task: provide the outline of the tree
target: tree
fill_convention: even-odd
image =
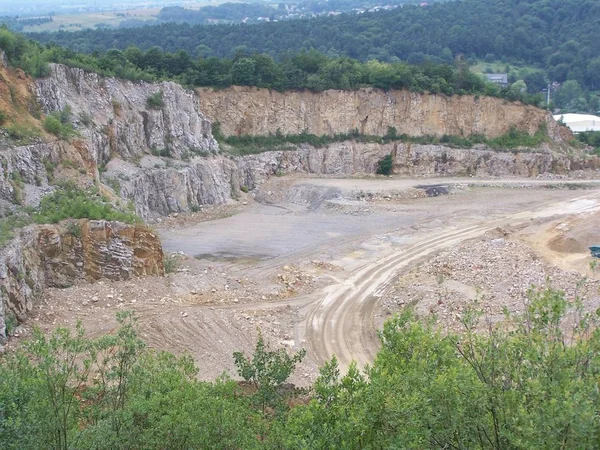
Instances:
[[[547,88],[547,83],[546,78],[542,72],[536,71],[537,72],[532,72],[526,75],[523,79],[527,86],[527,92],[531,94],[536,94]]]
[[[553,100],[555,104],[558,108],[565,109],[569,109],[569,104],[571,104],[575,101],[583,96],[583,92],[578,82],[574,80],[568,80],[563,83],[556,91],[553,96]]]
[[[256,65],[255,61],[249,58],[239,58],[233,65],[230,72],[232,83],[235,85],[247,85],[251,86],[256,84]]]
[[[255,398],[263,413],[267,414],[267,408],[280,406],[283,395],[281,391],[282,386],[287,380],[293,371],[296,365],[300,363],[306,354],[306,350],[302,349],[290,356],[284,349],[270,350],[261,333],[259,334],[254,353],[251,358],[246,356],[241,352],[234,352],[233,357],[239,375],[256,389]]]

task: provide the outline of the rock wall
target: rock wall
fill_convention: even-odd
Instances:
[[[82,220],[74,221],[69,225],[52,225],[30,226],[23,229],[15,239],[0,251],[0,338],[6,338],[5,327],[6,318],[9,314],[22,321],[32,309],[46,287],[66,287],[78,280],[94,281],[99,279],[122,280],[135,276],[152,275],[164,275],[162,248],[158,236],[144,225],[129,225],[116,222]]]
[[[197,96],[173,82],[154,83],[132,82],[111,78],[103,78],[97,74],[52,63],[50,76],[35,81],[34,88],[44,113],[61,110],[68,105],[72,108],[73,121],[87,145],[92,158],[100,164],[117,155],[126,160],[133,160],[153,151],[167,149],[173,157],[179,158],[187,152],[200,151],[217,152],[218,146],[211,133],[211,124],[201,112]],[[146,102],[150,96],[162,92],[163,107],[149,108]]]
[[[319,148],[303,145],[296,150],[267,152],[230,159],[223,157],[197,158],[178,168],[156,169],[140,169],[130,168],[129,175],[121,183],[121,194],[134,202],[138,214],[145,219],[153,219],[160,216],[187,211],[193,206],[205,204],[223,204],[241,196],[241,187],[254,188],[273,176],[297,173],[342,176],[361,174],[375,174],[379,160],[391,153],[394,163],[394,173],[414,177],[459,176],[507,176],[534,177],[543,173],[566,174],[573,170],[597,170],[600,166],[600,159],[592,156],[570,156],[554,153],[547,148],[534,152],[497,152],[483,146],[471,149],[455,149],[439,145],[421,145],[401,143],[378,144],[346,141]]]
[[[265,135],[279,131],[285,134],[296,134],[306,131],[316,135],[344,133],[357,129],[363,134],[383,136],[390,125],[395,127],[398,133],[412,136],[433,135],[449,135],[468,136],[472,134],[481,134],[493,138],[504,134],[513,126],[533,134],[544,123],[552,140],[561,141],[560,128],[548,112],[532,106],[491,97],[466,95],[447,96],[442,94],[423,94],[406,91],[386,91],[370,88],[351,91],[330,90],[316,93],[308,91],[281,92],[251,87],[232,87],[227,89],[217,90],[202,88],[197,90],[200,100],[200,108],[209,119],[220,123],[224,135]]]
[[[183,164],[176,168],[154,169],[146,169],[138,170],[136,174],[121,182],[121,195],[134,203],[137,215],[145,219],[150,219],[159,216],[177,212],[189,211],[192,206],[211,204],[223,204],[239,197],[240,193],[240,182],[239,171],[235,162],[227,158],[219,157],[212,158],[198,158],[187,164]]]

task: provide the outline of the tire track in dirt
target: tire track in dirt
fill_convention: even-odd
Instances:
[[[320,297],[308,313],[306,320],[306,339],[309,353],[319,366],[335,354],[342,371],[346,370],[354,359],[360,368],[373,361],[378,350],[379,344],[374,324],[374,312],[377,305],[377,298],[393,280],[401,270],[433,253],[458,244],[463,241],[475,238],[496,227],[511,221],[521,223],[534,218],[539,218],[562,214],[576,214],[594,210],[599,208],[598,198],[600,194],[595,192],[570,201],[547,205],[535,211],[525,211],[476,224],[467,225],[461,228],[437,233],[384,257],[375,263],[366,265],[358,269],[340,284],[329,286],[320,291]]]

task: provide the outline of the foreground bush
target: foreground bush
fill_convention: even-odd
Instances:
[[[526,312],[499,325],[482,322],[479,312],[465,310],[462,333],[442,333],[430,323],[419,320],[408,311],[387,322],[381,334],[382,347],[372,367],[363,374],[354,365],[342,376],[335,358],[322,367],[308,403],[293,407],[283,401],[278,388],[301,356],[286,356],[280,351],[270,351],[260,339],[253,357],[234,355],[241,375],[255,385],[255,389],[242,391],[235,382],[224,378],[211,383],[196,381],[197,370],[190,358],[150,352],[136,335],[134,318],[129,312],[118,315],[120,327],[115,335],[87,340],[80,326],[73,333],[61,328],[48,337],[39,332],[21,349],[0,361],[0,446],[4,449],[245,449],[262,448],[293,449],[474,448],[497,449],[522,448],[596,448],[599,437],[597,406],[600,400],[600,335],[597,327],[597,315],[585,315],[576,301],[568,302],[563,292],[547,289],[531,292]]]

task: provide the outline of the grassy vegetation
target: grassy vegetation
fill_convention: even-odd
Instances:
[[[99,194],[96,189],[92,188],[85,190],[80,189],[71,184],[62,184],[53,194],[43,197],[38,208],[20,208],[8,213],[4,217],[0,217],[0,248],[14,237],[16,230],[30,224],[56,223],[69,219],[84,219],[118,221],[128,223],[140,222],[140,218],[135,215],[132,204],[128,204],[124,210],[115,206]],[[77,236],[81,233],[77,229],[78,225],[73,222],[67,225],[72,235]]]
[[[104,182],[113,190],[116,195],[120,195],[121,191],[121,184],[119,180],[120,179],[109,177],[104,177]]]
[[[496,150],[513,149],[521,147],[529,148],[538,146],[542,143],[548,141],[548,137],[545,126],[541,126],[533,136],[528,134],[527,132],[521,131],[513,127],[505,135],[492,139],[486,141],[487,145]]]
[[[77,135],[77,131],[74,129],[70,120],[72,115],[70,106],[67,105],[63,110],[54,112],[45,117],[43,124],[44,129],[48,132],[62,139],[67,140]]]
[[[8,138],[16,144],[23,145],[29,144],[41,136],[40,131],[35,127],[33,125],[16,123],[13,123],[3,128]]]
[[[224,136],[218,123],[214,123],[212,135],[221,143],[228,144],[230,153],[237,155],[255,154],[267,151],[286,150],[294,150],[296,145],[308,144],[318,148],[337,142],[352,140],[359,142],[383,144],[396,141],[410,143],[426,145],[430,144],[435,145],[441,144],[453,148],[470,148],[478,144],[485,144],[497,151],[509,151],[520,147],[533,148],[548,140],[547,132],[544,126],[540,127],[534,135],[512,128],[504,135],[497,138],[489,139],[482,135],[476,134],[465,137],[450,135],[437,136],[429,135],[414,137],[404,134],[398,135],[395,127],[389,127],[385,136],[364,135],[355,130],[349,133],[339,133],[332,136],[326,135],[319,136],[305,132],[298,134],[285,135],[279,132],[265,136],[253,136],[249,135],[237,136]]]
[[[376,172],[378,174],[385,175],[389,175],[392,173],[393,167],[393,162],[392,155],[386,155],[378,162],[378,166]]]
[[[587,131],[589,132],[580,133],[576,135],[576,139],[580,142],[586,145],[593,147],[596,155],[600,156],[600,131]]]
[[[164,106],[163,91],[159,91],[147,97],[146,102],[146,104],[147,108],[152,109],[162,109]]]
[[[125,211],[118,209],[106,199],[99,195],[96,189],[83,190],[78,188],[71,184],[64,184],[52,194],[42,198],[38,209],[30,212],[33,219],[36,223],[56,223],[69,218],[77,219],[88,218],[86,219],[117,221],[128,223],[133,223],[141,220],[131,211]]]
[[[8,243],[15,235],[16,230],[32,223],[31,216],[21,211],[17,212],[12,212],[5,216],[0,218],[0,247],[1,247]]]

